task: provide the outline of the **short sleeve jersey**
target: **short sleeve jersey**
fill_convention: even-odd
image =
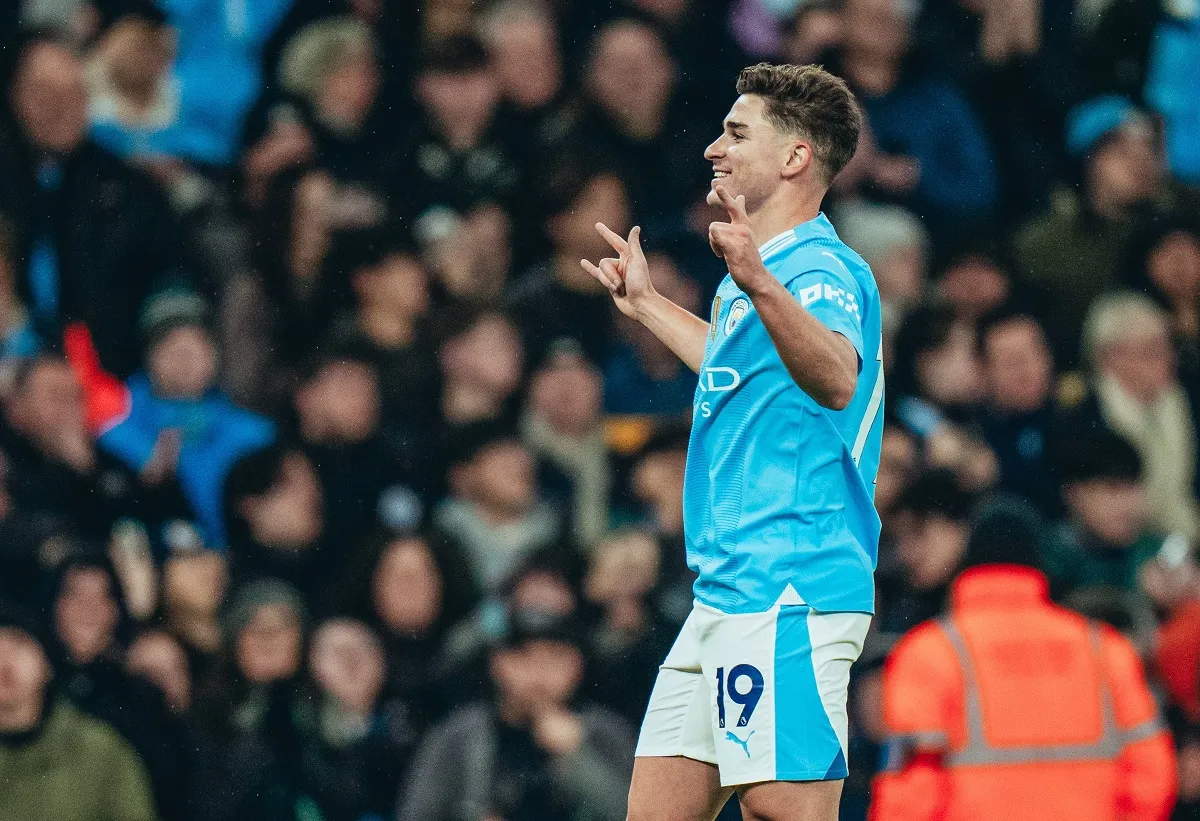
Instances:
[[[684,487],[684,526],[689,565],[699,574],[695,586],[696,600],[729,614],[764,611],[786,596],[824,612],[873,612],[875,569],[880,525],[873,499],[882,436],[883,382],[880,300],[870,267],[840,239],[823,213],[814,219],[776,237],[759,248],[765,266],[816,319],[851,342],[858,354],[859,372],[853,400],[841,411],[824,408],[797,385],[785,366],[750,298],[726,275],[713,300],[708,338],[693,404],[693,418]]]

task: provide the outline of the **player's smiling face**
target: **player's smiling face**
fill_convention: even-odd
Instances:
[[[794,138],[782,133],[767,118],[765,112],[766,102],[761,96],[745,94],[738,97],[725,119],[721,136],[706,148],[704,156],[713,164],[713,174],[707,199],[708,205],[721,205],[714,188],[719,184],[734,197],[745,195],[748,212],[752,212],[785,182],[781,171],[786,164]]]

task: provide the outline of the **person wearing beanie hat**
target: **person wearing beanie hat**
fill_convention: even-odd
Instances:
[[[236,406],[217,385],[219,353],[212,331],[210,310],[206,299],[192,291],[166,290],[148,300],[138,324],[145,343],[145,368],[128,379],[128,411],[103,429],[98,440],[99,447],[122,461],[152,486],[174,477],[180,485],[205,545],[215,548],[226,547],[220,487],[231,466],[244,454],[273,442],[275,435],[274,425],[266,418]],[[161,542],[164,534],[153,534],[155,543]]]
[[[1054,193],[1049,213],[1036,216],[1017,232],[1014,241],[1019,281],[1054,309],[1054,324],[1046,326],[1057,362],[1069,368],[1079,362],[1078,342],[1088,308],[1097,297],[1120,287],[1125,249],[1143,217],[1186,207],[1192,196],[1169,180],[1165,173],[1161,136],[1156,120],[1128,100],[1107,95],[1081,104],[1068,115],[1065,148],[1078,167],[1080,182],[1079,193],[1064,188]]]
[[[109,821],[154,821],[158,818],[145,768],[136,753],[110,726],[83,714],[65,700],[58,699],[50,685],[54,677],[52,641],[43,625],[31,614],[0,605],[0,773],[4,773],[0,793],[0,817],[8,821]]]

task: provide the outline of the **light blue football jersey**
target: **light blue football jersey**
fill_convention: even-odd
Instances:
[[[790,585],[808,605],[821,612],[873,612],[875,569],[880,526],[873,499],[883,428],[883,381],[880,300],[870,267],[840,239],[823,213],[814,219],[772,239],[759,249],[766,267],[820,322],[849,339],[859,353],[860,368],[855,394],[849,406],[840,412],[824,408],[794,383],[748,296],[726,275],[713,300],[710,329],[696,392],[684,488],[684,526],[689,565],[697,572],[696,600],[729,614],[769,610]]]

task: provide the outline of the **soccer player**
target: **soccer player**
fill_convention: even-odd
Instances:
[[[818,67],[761,64],[743,70],[721,135],[704,153],[715,169],[707,202],[727,210],[729,221],[709,225],[709,244],[729,267],[706,322],[656,294],[636,226],[626,239],[597,224],[619,256],[581,264],[609,289],[619,309],[647,326],[699,375],[684,487],[685,533],[689,563],[698,573],[694,608],[660,670],[642,727],[629,801],[630,821],[710,821],[736,790],[746,817],[758,821],[835,821],[846,771],[847,691],[850,665],[859,655],[873,610],[873,576],[880,527],[872,500],[882,433],[883,374],[879,296],[869,266],[839,239],[820,208],[825,191],[856,150],[861,113],[845,82]]]

